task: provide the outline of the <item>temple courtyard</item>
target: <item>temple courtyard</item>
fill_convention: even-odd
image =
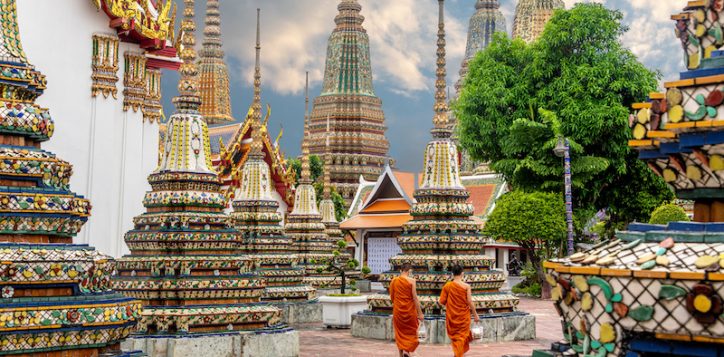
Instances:
[[[310,324],[299,327],[300,333],[300,356],[305,357],[340,356],[340,357],[355,356],[386,357],[398,356],[394,342],[364,339],[352,337],[350,330],[342,329],[327,329],[318,324]],[[536,329],[537,339],[528,341],[517,341],[489,344],[474,344],[466,357],[529,356],[536,349],[545,349],[550,347],[551,343],[562,339],[560,319],[552,305],[552,301],[527,298],[520,298],[519,310],[528,312],[536,317]],[[445,345],[421,345],[416,352],[419,357],[446,356],[451,355],[450,347]]]

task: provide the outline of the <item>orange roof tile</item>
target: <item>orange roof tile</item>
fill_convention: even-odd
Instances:
[[[371,214],[365,215],[357,215],[341,223],[340,228],[343,229],[358,229],[381,228],[398,228],[412,219],[412,216],[407,213],[399,213],[401,214],[381,215],[375,215]]]
[[[488,208],[495,192],[496,188],[496,184],[485,184],[477,186],[470,186],[466,187],[470,194],[468,202],[473,204],[474,208],[474,215],[477,216],[484,215]]]
[[[378,200],[364,208],[360,213],[384,213],[405,212],[409,212],[410,206],[405,199],[386,199],[384,200]]]
[[[415,178],[416,174],[411,172],[393,171],[395,177],[402,188],[402,189],[407,196],[411,198],[413,197],[414,191],[416,186],[415,182]]]

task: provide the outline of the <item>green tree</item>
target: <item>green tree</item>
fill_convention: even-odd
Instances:
[[[322,175],[323,171],[323,163],[319,156],[315,155],[309,155],[310,167],[311,180],[316,182],[318,178]],[[288,165],[295,171],[296,175],[296,180],[298,183],[301,176],[301,160],[298,158],[289,158],[288,161]]]
[[[503,34],[496,34],[491,44],[472,61],[461,94],[454,107],[458,120],[461,145],[477,160],[490,162],[493,169],[503,174],[512,187],[528,191],[535,190],[563,192],[563,164],[551,151],[561,136],[569,139],[571,144],[574,208],[577,214],[591,214],[605,208],[609,210],[614,224],[647,217],[653,207],[670,198],[672,194],[661,179],[653,175],[645,165],[641,164],[627,144],[631,136],[627,120],[631,104],[645,99],[650,92],[656,89],[659,74],[644,67],[630,51],[621,45],[620,36],[628,30],[621,22],[623,13],[592,3],[579,4],[570,9],[555,12],[538,41],[528,44],[519,39],[511,40]],[[589,217],[579,217],[580,222]]]
[[[556,255],[561,249],[566,237],[567,229],[565,217],[565,206],[561,195],[557,193],[536,192],[528,193],[518,190],[514,190],[504,195],[496,201],[496,207],[490,215],[483,230],[485,234],[495,239],[512,241],[528,251],[537,278],[536,282],[544,286],[543,297],[549,296],[550,287],[546,285],[541,262]]]
[[[670,222],[688,221],[690,220],[683,208],[675,204],[670,203],[662,205],[654,210],[651,216],[649,223],[652,224],[660,224],[664,225]]]

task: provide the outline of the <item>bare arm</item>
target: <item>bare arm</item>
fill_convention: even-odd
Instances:
[[[412,286],[412,294],[413,298],[416,308],[419,320],[423,320],[424,318],[423,312],[422,312],[421,308],[421,304],[418,297],[416,287],[416,281],[413,281]]]
[[[479,321],[479,317],[475,307],[475,305],[472,298],[472,293],[471,288],[468,284],[466,291],[467,289],[467,300],[472,314],[475,321],[477,322]]]

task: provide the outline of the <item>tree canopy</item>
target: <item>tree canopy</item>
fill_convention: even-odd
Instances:
[[[552,151],[561,136],[570,140],[574,207],[577,212],[590,214],[606,208],[613,219],[623,221],[646,220],[652,208],[674,196],[662,180],[651,172],[627,145],[631,136],[627,121],[631,104],[644,100],[650,92],[657,88],[658,73],[648,70],[619,40],[628,29],[621,23],[622,13],[594,3],[579,3],[569,10],[557,10],[539,39],[529,45],[519,39],[511,40],[501,33],[496,34],[491,44],[472,61],[460,95],[454,106],[461,145],[477,160],[490,162],[493,169],[502,174],[514,188],[531,191],[563,192],[563,163]]]
[[[322,175],[323,171],[323,163],[319,156],[315,155],[309,155],[311,180],[316,182],[318,178]],[[296,175],[296,180],[298,183],[301,176],[301,160],[298,158],[293,158],[288,160],[288,165],[295,171]]]

